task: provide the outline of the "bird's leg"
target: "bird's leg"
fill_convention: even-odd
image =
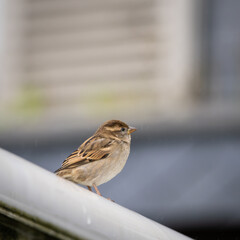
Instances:
[[[90,186],[87,186],[88,190],[92,192],[92,190]]]
[[[93,186],[96,192],[99,196],[102,196],[100,192],[95,184],[93,184]],[[106,198],[109,200],[113,202],[115,202],[109,198]]]
[[[99,196],[102,196],[100,192],[95,184],[93,184],[93,186],[96,192]]]

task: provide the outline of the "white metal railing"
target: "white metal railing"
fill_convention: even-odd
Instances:
[[[18,221],[23,221],[31,227],[60,239],[80,239],[84,238],[89,239],[139,239],[162,239],[160,240],[191,239],[189,238],[123,207],[83,188],[61,178],[56,176],[52,173],[0,148],[0,214],[3,214]]]

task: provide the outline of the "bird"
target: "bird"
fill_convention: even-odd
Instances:
[[[55,174],[63,178],[78,184],[86,186],[91,192],[93,187],[98,195],[102,196],[97,186],[106,183],[120,173],[127,161],[130,151],[131,135],[136,129],[119,120],[110,120],[103,123],[92,136],[80,145],[78,149],[68,156],[63,162],[60,168],[55,171]]]

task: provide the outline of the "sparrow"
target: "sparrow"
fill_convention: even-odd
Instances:
[[[93,135],[80,145],[81,146],[64,160],[61,167],[55,171],[56,175],[71,181],[85,186],[91,191],[92,191],[91,187],[93,187],[98,195],[102,196],[97,186],[107,182],[120,173],[127,161],[130,151],[131,135],[136,129],[119,120],[109,120],[102,124]]]

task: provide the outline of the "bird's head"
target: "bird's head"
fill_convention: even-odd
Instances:
[[[108,136],[109,137],[117,138],[120,140],[130,142],[131,138],[131,132],[132,134],[135,130],[136,132],[136,128],[128,126],[127,124],[119,120],[109,120],[101,125],[101,127],[99,127],[96,133],[100,133]]]

